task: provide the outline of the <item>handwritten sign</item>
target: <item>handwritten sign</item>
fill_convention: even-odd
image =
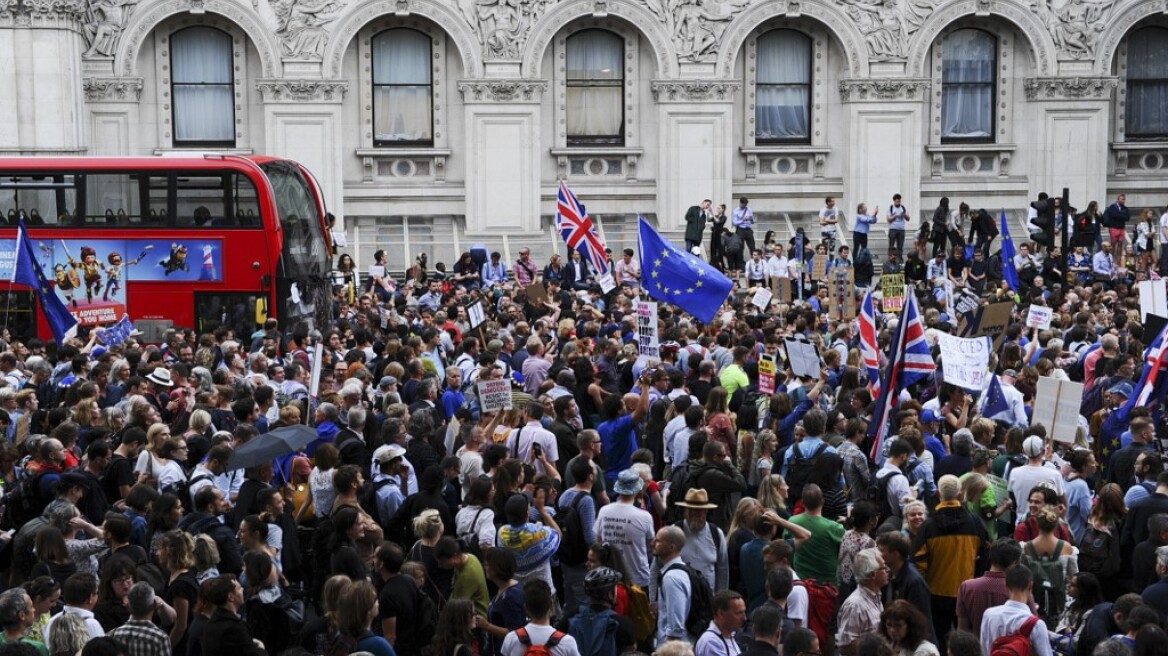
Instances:
[[[771,287],[774,299],[781,303],[788,303],[792,301],[792,296],[793,290],[791,278],[777,277],[771,278]]]
[[[811,278],[814,280],[823,280],[827,277],[828,257],[826,254],[817,254],[813,256],[811,266]]]
[[[1045,330],[1050,328],[1053,315],[1053,308],[1036,305],[1030,305],[1027,317],[1026,324],[1028,328],[1037,328],[1040,330]]]
[[[766,311],[766,310],[774,296],[771,290],[760,286],[755,293],[751,301],[753,305],[757,307],[762,311]]]
[[[512,409],[512,398],[509,380],[504,379],[478,382],[476,388],[482,412],[489,413]]]
[[[1168,293],[1166,289],[1164,280],[1151,280],[1138,282],[1138,296],[1140,301],[1141,321],[1146,323],[1146,315],[1153,314],[1164,316],[1168,316]]]
[[[803,336],[796,337],[784,337],[784,344],[790,366],[795,376],[817,379],[820,375],[821,367],[821,360],[817,347]]]
[[[1011,321],[1012,312],[1014,305],[1010,300],[980,307],[972,313],[963,316],[958,328],[957,335],[961,337],[971,337],[988,336],[994,339],[993,352],[998,352],[1004,339],[1005,331]]]
[[[639,355],[648,362],[660,362],[660,355],[658,325],[658,304],[654,302],[637,301],[636,308],[637,332]]]
[[[759,392],[766,395],[773,395],[776,391],[776,381],[777,365],[773,358],[768,356],[763,356],[758,363],[759,378],[758,383]]]
[[[972,391],[983,391],[990,382],[989,366],[991,340],[985,337],[966,339],[939,332],[938,336],[943,374],[945,382]]]
[[[601,288],[603,293],[607,294],[614,290],[617,286],[617,285],[611,272],[606,272],[605,274],[597,278],[597,282]]]
[[[882,311],[886,313],[893,312],[898,312],[903,309],[905,301],[905,286],[903,274],[883,274],[881,278],[882,301],[881,303]]]
[[[466,307],[467,315],[471,329],[474,330],[479,328],[485,321],[485,314],[482,300],[478,299]]]
[[[1039,377],[1031,425],[1041,424],[1046,427],[1047,433],[1056,441],[1067,444],[1073,443],[1079,424],[1079,412],[1084,388],[1083,384],[1070,381],[1063,381],[1050,377]]]

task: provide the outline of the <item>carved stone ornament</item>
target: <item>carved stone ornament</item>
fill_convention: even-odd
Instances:
[[[551,2],[550,0],[464,0],[456,3],[460,14],[474,30],[478,37],[483,50],[483,58],[487,60],[518,60],[533,27]]]
[[[22,27],[63,25],[75,27],[87,15],[87,0],[0,0],[0,24]]]
[[[1039,77],[1024,79],[1024,90],[1027,101],[1086,100],[1106,100],[1111,98],[1112,92],[1118,87],[1118,78],[1110,77]]]
[[[90,46],[83,57],[112,57],[116,51],[118,41],[132,11],[140,0],[89,0],[83,27],[85,37]]]
[[[136,102],[140,100],[143,87],[143,79],[138,77],[86,77],[83,81],[83,86],[86,102]]]
[[[262,79],[257,81],[256,87],[260,92],[265,102],[341,103],[350,84],[346,81],[340,80],[280,79]]]
[[[541,80],[496,79],[498,80],[463,80],[458,82],[458,88],[464,102],[524,103],[529,102],[538,102],[547,88],[547,81]]]
[[[681,0],[674,2],[663,0],[646,0],[645,4],[665,26],[668,33],[673,35],[675,47],[682,61],[712,61],[716,59],[724,33],[734,18],[750,4],[752,0]]]
[[[839,82],[840,98],[844,102],[913,101],[926,99],[932,81],[924,78],[889,78],[883,79],[875,78],[873,79],[844,79]]]
[[[1095,56],[1099,37],[1112,16],[1117,0],[1031,0],[1030,7],[1044,22],[1056,47],[1059,59],[1080,60],[1092,60]]]
[[[906,58],[908,46],[912,36],[933,12],[938,0],[840,0],[841,7],[853,20],[864,37],[871,61],[882,61],[901,60]]]
[[[276,17],[276,34],[280,39],[283,56],[291,59],[314,60],[322,59],[330,37],[328,26],[336,20],[345,8],[345,4],[338,0],[270,0],[270,4]]]
[[[720,102],[731,101],[741,87],[741,83],[716,80],[658,80],[652,82],[651,89],[655,102]]]

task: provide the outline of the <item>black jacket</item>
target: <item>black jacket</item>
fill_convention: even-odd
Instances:
[[[356,466],[362,470],[365,480],[370,480],[371,458],[362,435],[355,432],[349,428],[345,428],[338,433],[335,442],[342,464]]]
[[[907,562],[896,576],[891,578],[888,585],[883,591],[883,596],[885,607],[897,600],[904,599],[922,612],[928,621],[927,625],[932,629],[930,591],[927,583],[913,563]],[[929,640],[935,642],[935,635]]]
[[[222,608],[216,608],[213,612],[203,635],[202,642],[202,655],[207,656],[220,656],[224,654],[230,654],[234,656],[267,656],[267,652],[259,647],[252,641],[252,637],[243,620],[233,612]]]
[[[220,557],[218,568],[221,573],[241,574],[243,570],[243,564],[241,552],[233,530],[222,522],[216,517],[204,512],[193,512],[182,519],[177,527],[195,536],[201,533],[206,533],[215,541]],[[291,538],[295,539],[294,533]]]
[[[591,274],[589,265],[587,260],[581,259],[580,264],[582,277],[577,279],[574,263],[570,260],[565,263],[561,271],[563,289],[571,289],[576,282],[582,281],[587,281]]]
[[[732,506],[731,499],[733,495],[747,492],[747,483],[741,472],[733,466],[723,463],[713,465],[702,460],[692,472],[690,489],[699,488],[706,490],[711,504],[716,504],[718,508],[710,511],[708,521],[721,528],[723,532],[727,531],[730,523]]]

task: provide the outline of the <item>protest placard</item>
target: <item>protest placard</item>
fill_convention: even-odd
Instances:
[[[849,321],[855,318],[856,314],[854,271],[852,267],[834,267],[831,271],[829,278],[831,306],[830,317],[840,321]]]
[[[979,307],[973,312],[962,316],[957,332],[957,336],[966,337],[988,336],[994,339],[993,353],[1000,351],[1005,332],[1011,320],[1014,303],[1009,301]]]
[[[313,363],[310,375],[310,394],[312,398],[317,398],[320,390],[320,382],[322,373],[323,351],[323,343],[317,343],[314,348],[313,355]]]
[[[640,357],[650,362],[660,362],[658,326],[658,306],[656,302],[636,301],[636,310],[638,349]]]
[[[1067,444],[1074,443],[1077,429],[1079,425],[1079,413],[1084,387],[1082,383],[1061,380],[1050,377],[1039,377],[1031,425],[1041,424],[1046,427],[1048,435],[1056,441]]]
[[[811,279],[821,281],[826,280],[828,264],[828,255],[824,254],[817,254],[813,256],[811,267]]]
[[[881,284],[882,298],[881,305],[882,311],[886,313],[893,312],[900,312],[903,308],[905,301],[905,287],[903,274],[883,274],[881,277]]]
[[[979,392],[988,386],[990,379],[988,370],[991,341],[988,337],[972,338],[966,339],[943,333],[938,333],[938,337],[944,382],[972,391]]]
[[[533,306],[537,307],[543,305],[548,299],[546,288],[541,282],[535,282],[525,288],[526,295],[529,303]]]
[[[473,331],[477,329],[485,322],[485,314],[482,299],[477,299],[466,307],[467,315],[470,327]]]
[[[773,357],[764,355],[760,359],[758,363],[759,380],[758,384],[759,392],[766,395],[773,395],[776,391],[776,380],[777,366]]]
[[[757,287],[757,289],[751,301],[753,305],[757,307],[762,311],[766,311],[773,297],[773,292],[765,287]]]
[[[597,278],[597,282],[600,286],[603,293],[607,294],[614,290],[617,286],[614,278],[611,272],[606,272],[605,274]]]
[[[774,300],[779,303],[790,303],[793,299],[793,287],[791,278],[773,277],[771,280],[771,288]]]
[[[1036,305],[1030,305],[1026,322],[1027,328],[1037,328],[1041,330],[1049,329],[1052,321],[1053,313],[1053,308]]]
[[[504,379],[480,381],[476,386],[482,413],[491,413],[499,411],[512,409],[512,399],[510,381]]]
[[[980,303],[980,297],[973,290],[968,287],[964,287],[958,293],[955,304],[955,308],[957,315],[964,315],[976,311]]]
[[[795,376],[817,379],[820,375],[821,367],[821,360],[817,347],[803,336],[784,337],[784,345],[788,361]]]
[[[1153,314],[1164,316],[1168,316],[1168,293],[1166,293],[1165,280],[1144,280],[1138,283],[1138,292],[1141,314],[1141,322],[1146,322],[1146,315]]]

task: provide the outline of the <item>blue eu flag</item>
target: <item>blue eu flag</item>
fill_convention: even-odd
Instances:
[[[644,218],[639,217],[639,248],[643,287],[653,299],[675,305],[705,323],[710,323],[733,288],[733,282],[712,266],[694,255],[685,251],[662,237]]]
[[[43,311],[58,344],[76,335],[78,322],[55,292],[36,259],[34,250],[23,220],[20,220],[15,255],[15,264],[12,282],[30,287],[36,291]]]
[[[1017,291],[1020,286],[1020,279],[1014,263],[1014,258],[1016,254],[1015,246],[1009,231],[1008,224],[1005,212],[1003,208],[1000,215],[1000,230],[1003,241],[1001,249],[1001,254],[1003,269],[1003,276],[1012,291]]]

